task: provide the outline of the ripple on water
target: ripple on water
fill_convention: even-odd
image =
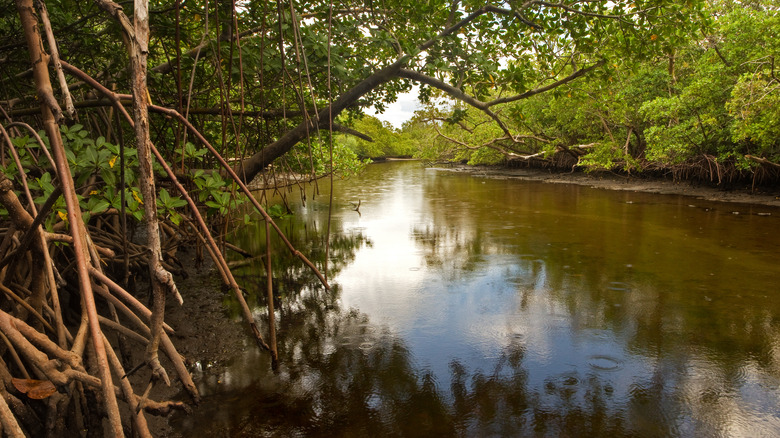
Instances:
[[[613,357],[609,355],[593,355],[587,358],[587,362],[590,367],[597,370],[604,371],[614,371],[619,369],[623,367],[623,363],[620,359]]]
[[[630,290],[630,286],[628,283],[622,282],[613,281],[608,284],[607,289],[615,291],[628,291]]]
[[[363,334],[373,334],[377,332],[377,327],[373,325],[369,324],[360,324],[358,327]]]
[[[612,332],[608,330],[600,329],[585,329],[581,331],[587,338],[598,341],[609,341],[613,336]]]
[[[555,332],[563,330],[568,330],[570,325],[570,319],[565,315],[557,315],[553,314],[548,316],[543,324],[542,328],[545,333]]]
[[[577,373],[573,371],[574,372],[567,372],[560,374],[550,376],[544,381],[545,391],[549,394],[565,392],[566,393],[570,393],[575,390],[580,383],[580,379]]]

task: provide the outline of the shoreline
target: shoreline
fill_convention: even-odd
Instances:
[[[581,172],[561,173],[543,169],[476,166],[465,166],[461,165],[453,167],[429,167],[433,170],[465,173],[492,178],[516,179],[557,184],[576,184],[601,189],[690,196],[697,199],[709,201],[757,205],[780,208],[780,187],[776,186],[766,187],[758,187],[754,192],[750,186],[742,188],[740,184],[729,188],[694,183],[686,181],[674,181],[660,178],[627,176],[622,176],[605,172],[590,174]]]

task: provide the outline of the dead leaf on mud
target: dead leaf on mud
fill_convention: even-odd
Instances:
[[[23,393],[27,394],[28,397],[32,399],[44,399],[50,396],[56,392],[56,388],[52,382],[39,380],[13,378],[12,382],[16,389]]]

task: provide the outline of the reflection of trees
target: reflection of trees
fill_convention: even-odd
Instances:
[[[272,375],[265,356],[250,353],[219,379],[250,380],[211,397],[199,414],[188,418],[190,430],[207,435],[227,429],[234,436],[606,436],[712,436],[727,430],[751,437],[775,431],[771,409],[751,413],[745,401],[755,396],[758,406],[777,402],[763,386],[776,387],[780,370],[778,305],[746,290],[743,297],[718,293],[710,283],[678,281],[701,268],[689,253],[700,247],[684,243],[680,235],[697,232],[699,223],[665,229],[654,209],[613,200],[580,201],[580,187],[571,195],[557,193],[553,200],[535,199],[540,194],[478,184],[477,200],[452,200],[436,193],[448,192],[469,196],[457,178],[434,178],[428,187],[425,224],[413,227],[410,234],[424,254],[427,265],[453,283],[469,281],[498,259],[512,263],[502,275],[505,281],[516,285],[518,319],[539,319],[542,308],[563,312],[572,337],[585,337],[586,330],[608,331],[628,362],[640,368],[638,372],[605,372],[582,364],[565,371],[533,370],[525,352],[535,347],[523,338],[511,338],[496,358],[477,365],[465,358],[451,361],[449,382],[416,365],[404,342],[355,311],[340,308],[338,287],[324,292],[308,271],[285,253],[274,253],[275,288],[285,296],[278,302],[281,370]],[[362,234],[339,233],[343,226],[336,219],[331,246],[331,277],[351,261],[362,244],[371,245]],[[324,260],[322,236],[316,225],[288,224],[285,232],[321,266]],[[265,240],[262,231],[245,236],[245,248]],[[696,255],[717,262],[715,248]],[[263,280],[245,278],[251,292],[253,281],[262,291]],[[684,204],[674,213],[681,217],[689,211]],[[529,209],[549,209],[542,215]],[[495,201],[507,208],[497,211]],[[263,253],[258,243],[253,253]]]
[[[281,367],[276,375],[272,375],[262,356],[251,354],[226,373],[245,373],[258,378],[255,382],[236,392],[215,396],[204,403],[203,411],[178,420],[185,422],[185,436],[210,436],[216,431],[229,430],[233,436],[258,436],[270,433],[280,436],[365,436],[371,434],[382,436],[450,436],[456,431],[451,416],[431,375],[415,369],[410,360],[408,351],[401,341],[369,322],[366,316],[354,311],[342,311],[336,302],[312,307],[306,303],[329,301],[320,294],[337,294],[337,292],[302,290],[294,300],[284,300],[281,311],[279,345]],[[218,377],[226,381],[232,378],[227,375]]]
[[[274,436],[635,436],[660,436],[675,428],[674,419],[654,411],[659,406],[674,406],[672,412],[686,399],[685,388],[661,384],[651,376],[634,381],[628,400],[616,399],[611,380],[592,372],[574,372],[548,376],[542,386],[534,386],[527,378],[524,340],[518,339],[506,345],[498,358],[481,369],[472,369],[458,361],[452,361],[450,382],[438,382],[428,370],[417,368],[403,342],[356,311],[345,311],[334,305],[317,310],[304,305],[286,305],[280,329],[280,370],[272,375],[265,355],[250,353],[216,380],[217,394],[209,395],[196,413],[172,420],[184,436]],[[240,389],[220,388],[248,376],[251,381],[240,383]],[[313,292],[303,290],[298,300]],[[318,301],[317,292],[307,299]],[[694,405],[708,403],[686,400]]]
[[[715,214],[709,209],[703,212],[689,206],[691,199],[681,198],[675,206],[630,201],[643,199],[632,193],[594,192],[584,186],[511,184],[484,178],[442,176],[425,180],[424,191],[426,218],[410,231],[429,268],[442,270],[444,278],[454,282],[465,282],[481,274],[498,259],[513,266],[505,281],[515,283],[521,300],[534,293],[564,309],[574,322],[590,328],[609,329],[625,339],[627,349],[652,357],[677,353],[686,349],[711,351],[724,371],[741,367],[746,359],[754,360],[766,371],[780,374],[780,359],[775,339],[780,330],[780,305],[765,294],[776,282],[771,273],[778,270],[765,251],[756,256],[753,247],[766,249],[769,245],[750,231],[753,226],[735,226],[726,222],[734,215]],[[734,274],[719,278],[717,272],[737,272],[735,265],[747,268],[753,278],[741,278]],[[736,245],[750,250],[728,253]],[[744,221],[752,223],[759,217],[744,217]],[[669,217],[679,218],[671,224]]]
[[[229,431],[229,436],[650,436],[678,435],[686,431],[696,435],[712,435],[745,415],[729,398],[745,384],[745,375],[736,368],[737,358],[731,363],[704,357],[693,348],[689,354],[667,354],[689,340],[664,339],[657,352],[648,351],[648,345],[634,352],[646,358],[648,372],[616,378],[614,374],[587,367],[558,372],[530,369],[526,357],[526,338],[511,338],[495,359],[477,364],[456,360],[451,361],[449,381],[438,380],[429,370],[417,367],[405,343],[388,330],[372,323],[365,314],[339,307],[337,284],[332,291],[304,286],[280,301],[279,346],[281,367],[276,374],[271,372],[267,356],[251,350],[222,375],[215,376],[210,387],[213,392],[194,415],[176,419],[185,436],[208,436]],[[543,291],[526,287],[525,311],[532,312],[540,300],[550,300],[569,310],[574,325],[602,327],[610,324],[618,335],[624,325],[637,324],[636,333],[628,333],[631,343],[643,332],[663,333],[659,327],[642,328],[643,321],[659,318],[655,313],[606,305],[620,300],[608,294],[622,294],[627,303],[646,291],[610,291],[595,295],[554,290]],[[528,259],[528,275],[540,275],[546,269],[538,259]],[[542,374],[541,381],[528,379],[530,373]],[[585,320],[582,315],[597,315],[596,320]]]
[[[320,288],[320,282],[313,272],[293,254],[288,251],[274,232],[271,237],[271,251],[275,297],[295,297],[303,288]],[[266,277],[264,259],[266,238],[264,223],[259,223],[236,230],[232,238],[241,247],[254,254],[264,255],[250,265],[236,270],[235,275],[241,284],[249,293],[251,301],[262,306],[265,301],[265,293]],[[286,236],[298,250],[307,254],[309,259],[322,270],[325,265],[325,243],[324,231],[317,222],[303,223],[295,217],[281,221]],[[359,231],[352,232],[344,231],[340,222],[336,218],[332,226],[334,232],[330,235],[327,274],[331,279],[355,259],[356,251],[365,245],[372,246],[372,242]]]

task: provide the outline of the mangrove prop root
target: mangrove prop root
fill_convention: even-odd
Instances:
[[[99,262],[97,257],[116,257],[114,249],[93,244],[86,228],[75,226],[68,235],[42,231],[40,225],[43,211],[34,218],[24,208],[14,192],[12,182],[0,171],[0,204],[10,212],[11,227],[5,227],[2,240],[11,260],[25,259],[34,250],[50,256],[42,265],[13,263],[2,271],[7,274],[0,282],[1,302],[6,304],[0,312],[0,335],[6,344],[5,350],[14,360],[13,370],[9,372],[2,361],[2,386],[13,388],[8,384],[13,377],[44,379],[62,391],[60,395],[48,395],[48,413],[44,422],[46,430],[53,434],[65,427],[61,419],[66,409],[74,409],[76,413],[69,421],[82,425],[96,422],[82,416],[96,414],[100,411],[92,409],[85,410],[86,402],[79,388],[83,385],[104,394],[108,384],[112,396],[117,394],[130,405],[156,415],[164,415],[176,410],[187,410],[185,403],[147,400],[143,402],[132,392],[127,380],[116,382],[121,388],[116,388],[112,382],[104,379],[105,371],[120,373],[113,348],[99,329],[94,330],[89,310],[84,307],[83,282],[79,281],[79,299],[82,304],[82,327],[74,338],[62,324],[62,310],[55,298],[68,293],[52,261],[63,262],[79,269],[78,251],[64,251],[50,242],[63,242],[73,247],[80,241],[89,257],[84,259],[86,271],[99,282],[113,289],[125,302],[118,300],[97,282],[89,289],[98,292],[119,308],[131,322],[135,319],[139,334],[116,322],[94,313],[99,323],[147,345],[150,334],[149,328],[137,317],[135,312],[149,320],[152,312],[126,291],[115,284],[91,264]],[[38,430],[28,427],[26,402],[27,396],[17,399],[1,389],[7,410],[0,406],[3,431],[12,435],[19,430],[13,424],[20,424],[28,431]],[[197,403],[200,397],[181,357],[166,334],[162,333],[161,345],[179,375],[183,385]],[[93,360],[89,373],[81,363],[89,338],[93,339],[96,331],[100,334],[102,346],[110,369],[106,369],[97,358],[95,346],[89,345]],[[32,308],[25,298],[31,296],[29,279],[37,276],[47,279],[44,283],[47,298],[40,309]],[[141,415],[135,415],[132,419],[140,436],[150,436]],[[7,303],[16,303],[30,323],[9,313]],[[59,196],[59,191],[49,198],[48,205]],[[174,332],[167,324],[163,324],[164,331]],[[106,404],[106,397],[98,397],[100,404]],[[113,410],[103,406],[104,412]],[[27,368],[35,375],[27,374]]]
[[[25,435],[7,403],[4,397],[0,397],[0,420],[4,434],[13,438],[25,438]]]
[[[10,436],[47,431],[51,435],[63,430],[65,422],[80,429],[98,425],[107,417],[107,433],[117,436],[124,435],[123,424],[132,421],[136,435],[150,436],[143,412],[163,415],[189,407],[181,402],[152,400],[134,389],[112,344],[119,337],[126,337],[145,348],[145,362],[157,379],[169,379],[156,353],[162,350],[195,404],[201,398],[181,356],[168,336],[174,331],[164,321],[165,294],[170,293],[182,302],[172,274],[177,272],[176,247],[187,239],[201,238],[228,286],[233,290],[258,346],[276,352],[275,332],[271,332],[271,346],[266,344],[223,254],[224,247],[218,245],[195,203],[149,138],[149,111],[160,113],[177,121],[207,147],[283,241],[288,250],[312,269],[327,289],[327,281],[303,254],[295,249],[238,176],[198,130],[179,112],[151,105],[146,88],[147,0],[136,1],[133,24],[111,0],[97,0],[98,6],[118,19],[126,33],[133,80],[133,116],[127,113],[117,95],[67,63],[57,62],[53,35],[44,16],[45,4],[40,0],[15,0],[28,50],[40,106],[39,121],[49,140],[47,145],[29,125],[9,120],[14,129],[0,129],[2,153],[8,149],[20,170],[19,158],[10,139],[25,129],[31,132],[56,173],[55,190],[42,206],[35,205],[23,172],[15,177],[23,200],[14,192],[14,183],[0,171],[0,204],[8,213],[0,245],[0,334],[5,346],[0,362],[0,424],[4,433]],[[142,191],[148,244],[142,245],[128,241],[126,227],[118,224],[127,217],[124,210],[112,210],[93,215],[90,224],[84,224],[78,196],[90,189],[74,185],[59,127],[63,116],[53,92],[48,63],[55,62],[53,70],[61,80],[63,70],[89,84],[113,103],[116,112],[102,118],[109,126],[107,137],[112,137],[111,118],[116,115],[117,132],[121,138],[120,116],[135,130],[141,171],[138,179]],[[151,167],[152,154],[169,176],[169,182],[187,202],[191,212],[186,222],[194,230],[168,225],[157,217],[155,180]],[[114,262],[148,269],[153,302],[148,308],[101,270]],[[41,405],[48,409],[39,422],[31,422],[28,395],[20,395],[11,383],[21,378],[25,381],[41,381],[58,389]],[[46,232],[42,225],[61,196],[68,215]],[[51,56],[45,52],[41,31],[41,18],[49,41]],[[101,123],[87,114],[82,123]],[[126,403],[129,408],[120,410],[118,402]],[[230,244],[229,250],[242,252]]]
[[[178,180],[175,174],[154,145],[150,141],[149,145],[156,158],[174,183],[178,191],[187,202],[198,226],[202,232],[215,263],[219,266],[241,307],[244,318],[248,324],[259,346],[265,349],[269,349],[258,330],[251,311],[243,296],[243,293],[232,275],[222,254],[205,222],[200,214],[199,210],[187,191]],[[70,72],[89,84],[114,102],[118,112],[122,113],[128,123],[133,127],[135,123],[121,104],[117,95],[84,73],[67,63],[62,65]],[[257,204],[260,211],[267,217],[263,209]],[[217,152],[211,148],[213,154]],[[254,199],[249,192],[250,199]],[[310,261],[308,264],[313,267]],[[282,232],[277,228],[280,234]]]
[[[47,65],[48,56],[43,50],[43,44],[34,7],[31,0],[16,0],[17,9],[25,36],[37,92],[41,102],[40,108],[44,129],[48,135],[64,196],[68,218],[73,238],[73,247],[76,259],[76,268],[79,280],[81,297],[88,318],[92,343],[95,351],[95,357],[102,387],[103,406],[107,413],[113,434],[117,436],[124,436],[119,410],[113,388],[112,381],[97,315],[97,311],[87,270],[88,260],[80,207],[57,120],[51,109],[59,110],[54,97]]]

